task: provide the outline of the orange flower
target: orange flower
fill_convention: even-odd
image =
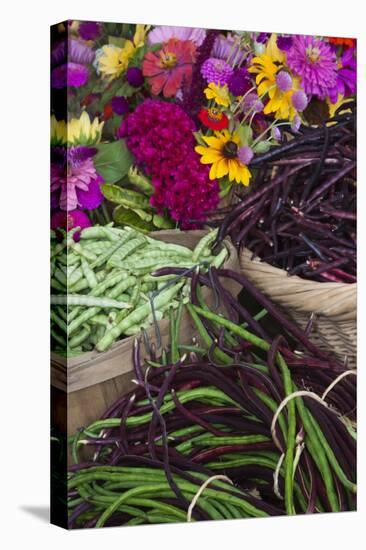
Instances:
[[[145,56],[142,66],[143,75],[148,77],[151,87],[152,94],[157,95],[162,92],[165,98],[174,96],[185,81],[186,86],[190,84],[192,76],[192,68],[195,61],[196,47],[192,41],[188,40],[183,41],[171,38],[161,49],[155,52],[148,52]]]
[[[333,37],[327,37],[328,41],[332,44],[337,45],[342,45],[348,47],[356,47],[356,39],[351,38]]]

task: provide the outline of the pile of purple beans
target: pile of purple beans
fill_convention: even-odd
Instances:
[[[319,281],[350,283],[356,282],[357,269],[356,262],[356,147],[355,108],[331,120],[333,124],[327,124],[319,128],[305,128],[285,143],[254,159],[250,164],[255,177],[249,192],[228,210],[223,210],[213,225],[220,225],[218,243],[228,234],[239,249],[246,247],[257,257],[273,266],[286,270],[288,274]]]

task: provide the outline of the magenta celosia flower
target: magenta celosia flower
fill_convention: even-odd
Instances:
[[[153,178],[152,182],[156,190],[150,202],[161,214],[167,209],[171,217],[175,220],[179,222],[182,229],[191,229],[197,226],[189,222],[192,220],[204,220],[206,211],[216,208],[219,201],[219,187],[217,181],[209,179],[209,166],[201,164],[199,156],[192,150],[188,154],[183,163],[179,165],[169,178],[164,179],[159,177]]]
[[[148,44],[158,44],[168,42],[172,38],[184,41],[186,40],[190,40],[196,44],[196,46],[200,46],[202,43],[206,35],[205,29],[173,26],[158,26],[153,29],[148,35]]]
[[[230,65],[223,60],[218,58],[210,57],[202,64],[201,71],[201,75],[205,78],[208,83],[214,82],[216,84],[224,85],[228,82],[234,71]]]
[[[86,22],[81,22],[78,29],[78,32],[81,38],[85,40],[93,40],[97,39],[101,35],[102,29],[102,28],[101,24],[97,22],[93,22],[85,21]]]
[[[337,73],[337,69],[336,56],[329,44],[313,36],[301,36],[293,37],[292,45],[287,54],[287,63],[290,69],[296,74],[301,77],[301,84],[306,94],[310,95],[314,95],[323,100],[336,85]]]
[[[357,79],[357,66],[354,48],[349,48],[344,51],[342,56],[338,61],[338,68],[336,82],[335,86],[332,89],[329,94],[331,102],[336,104],[338,95],[341,95],[347,97],[356,93]]]
[[[80,227],[81,230],[92,225],[87,214],[80,210],[74,210],[70,212],[66,212],[60,210],[55,212],[51,216],[51,229],[55,230],[62,229],[69,231],[75,227]],[[74,240],[77,241],[80,239],[80,231],[77,231],[74,235]]]
[[[53,69],[51,75],[51,86],[54,88],[59,89],[63,88],[67,86],[80,87],[84,85],[88,82],[89,76],[89,72],[88,68],[81,64],[71,62],[61,65]]]
[[[54,206],[57,199],[61,210],[70,211],[75,209],[79,206],[86,209],[92,209],[96,208],[103,202],[104,198],[100,190],[100,186],[103,180],[97,173],[91,157],[94,153],[96,149],[80,146],[82,147],[72,147],[66,152],[60,148],[55,148],[54,157],[51,167],[51,204]]]
[[[155,192],[151,200],[152,205],[162,214],[167,209],[172,218],[180,222],[182,227],[191,227],[188,222],[191,219],[204,219],[206,211],[217,206],[219,198],[219,189],[216,180],[211,181],[208,176],[209,167],[200,163],[200,158],[193,149],[196,143],[193,133],[195,126],[192,120],[182,108],[175,104],[156,100],[148,99],[138,106],[134,112],[127,116],[123,122],[119,131],[119,136],[125,138],[127,145],[133,154],[139,167],[148,175],[152,177],[152,182],[155,188]]]
[[[195,126],[191,119],[182,108],[175,104],[153,99],[147,99],[136,108],[134,112],[125,118],[118,133],[120,137],[125,137],[127,145],[135,157],[139,165],[148,175],[168,177],[171,173],[184,159],[195,144],[193,133]]]

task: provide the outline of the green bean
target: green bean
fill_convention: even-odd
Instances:
[[[202,322],[197,315],[195,306],[191,305],[192,304],[187,304],[187,308],[195,324],[201,338],[205,345],[209,348],[213,345],[213,341]],[[229,364],[232,363],[232,358],[227,354],[218,348],[215,348],[213,354],[214,358],[220,361],[225,364]]]
[[[52,328],[51,329],[51,336],[60,344],[63,349],[66,348],[66,339],[65,339]]]
[[[50,316],[51,316],[51,320],[66,334],[67,332],[67,326],[64,320],[61,318],[51,309]]]
[[[112,250],[112,254],[104,255],[102,263],[106,261],[108,266],[120,267],[125,268],[123,260],[128,256],[135,250],[143,246],[146,242],[143,236],[139,236],[130,240],[126,244],[125,240],[129,239],[129,235],[127,233],[127,238],[122,241],[123,247],[119,246]]]
[[[76,335],[72,338],[68,340],[68,345],[71,349],[78,346],[88,338],[91,332],[91,330],[89,326],[88,325],[84,325],[81,331]]]
[[[120,248],[124,245],[126,240],[129,238],[128,234],[127,234],[120,238],[110,247],[95,260],[91,263],[91,268],[94,269],[101,266]]]
[[[226,246],[223,246],[222,250],[220,251],[218,255],[216,255],[210,263],[211,263],[211,266],[217,268],[217,269],[220,268],[227,258],[229,254],[228,250],[227,250]]]
[[[151,312],[151,304],[147,303],[137,308],[118,324],[114,327],[108,330],[102,339],[97,343],[96,347],[98,351],[104,351],[122,334],[131,326],[143,321]],[[154,307],[157,309],[170,302],[182,286],[182,281],[161,293],[154,299]]]
[[[51,304],[56,305],[78,306],[78,305],[91,307],[96,306],[107,308],[115,308],[119,309],[130,308],[131,304],[123,302],[118,301],[110,298],[96,297],[95,296],[78,294],[77,295],[71,294],[65,295],[51,295]]]
[[[72,242],[71,247],[74,252],[83,258],[89,261],[95,261],[97,257],[95,253],[85,250],[80,243],[78,243]]]
[[[309,414],[301,398],[296,398],[296,406],[297,408],[306,433],[305,443],[319,470],[325,485],[330,506],[333,512],[339,511],[339,504],[336,490],[334,484],[332,475],[327,458],[322,445],[319,440],[310,420]]]
[[[89,265],[87,261],[83,258],[82,257],[81,264],[82,270],[85,278],[87,281],[88,285],[90,288],[94,288],[97,286],[98,282],[97,280],[94,272]]]
[[[207,249],[215,239],[217,235],[218,231],[218,228],[205,235],[200,241],[199,241],[193,251],[192,258],[193,262],[196,262],[200,258],[206,248]]]
[[[316,434],[322,446],[330,464],[339,480],[345,488],[353,493],[357,493],[357,486],[347,478],[339,464],[332,449],[329,444],[320,427],[318,423],[309,410],[308,412],[309,419]]]

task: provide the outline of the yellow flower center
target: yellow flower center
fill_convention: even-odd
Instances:
[[[230,140],[225,143],[225,144],[222,151],[223,151],[224,156],[229,159],[233,159],[237,157],[238,150],[238,146],[234,141]]]
[[[177,63],[177,58],[175,54],[170,52],[161,52],[160,55],[160,67],[167,69],[173,68]]]
[[[306,53],[308,58],[311,63],[315,63],[319,60],[320,54],[320,49],[317,47],[310,46],[306,49]]]
[[[209,108],[208,111],[208,116],[210,119],[211,120],[217,122],[221,120],[223,116],[223,114],[218,109],[214,108]]]

